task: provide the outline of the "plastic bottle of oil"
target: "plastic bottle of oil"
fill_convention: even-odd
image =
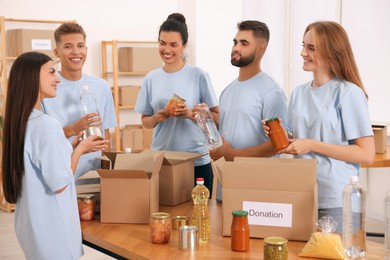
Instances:
[[[210,237],[210,217],[208,207],[209,192],[208,188],[204,184],[204,178],[197,178],[196,182],[197,184],[192,191],[192,196],[194,207],[192,218],[192,225],[197,226],[198,230],[199,243],[207,243]]]

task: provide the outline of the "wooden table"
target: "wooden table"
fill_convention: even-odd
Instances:
[[[178,250],[178,230],[172,230],[170,242],[166,244],[159,245],[150,243],[149,226],[146,224],[104,224],[99,222],[99,216],[95,216],[95,221],[81,221],[83,237],[83,241],[86,245],[91,246],[120,259],[197,259],[236,259],[240,258],[263,259],[263,239],[251,239],[250,251],[246,252],[233,252],[230,248],[230,237],[222,237],[222,206],[214,200],[210,200],[211,232],[210,242],[201,246],[196,250]],[[160,207],[160,211],[168,212],[173,216],[183,215],[188,216],[192,216],[192,202],[188,202],[174,207]],[[375,260],[373,259],[383,260],[384,250],[384,245],[367,240],[367,247],[368,247],[366,259]],[[288,241],[289,260],[300,259],[314,259],[312,258],[301,258],[297,256],[304,246],[306,242],[300,242]]]
[[[361,164],[361,167],[366,168],[371,168],[386,167],[390,167],[390,146],[387,146],[386,152],[382,154],[376,153],[375,156],[374,162],[371,164]]]

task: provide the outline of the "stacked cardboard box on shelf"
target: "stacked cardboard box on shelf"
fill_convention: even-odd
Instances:
[[[387,142],[387,127],[388,123],[380,122],[374,122],[376,123],[372,123],[372,127],[374,135],[375,147],[376,154],[377,153],[384,153],[386,152]]]
[[[162,66],[162,61],[160,57],[158,47],[123,47],[118,49],[119,63],[119,72],[148,72]]]
[[[270,236],[281,236],[290,240],[307,241],[315,230],[315,224],[317,220],[317,199],[316,166],[315,160],[282,158],[235,158],[233,162],[227,162],[222,159],[215,162],[216,172],[222,183],[223,236],[231,236],[232,210],[245,210],[249,212],[248,219],[250,226],[250,237],[263,238]]]
[[[138,95],[140,88],[140,86],[120,86],[119,89],[119,106],[134,107],[135,107]]]
[[[137,150],[146,150],[150,149],[150,146],[152,142],[153,130],[154,129],[148,129],[144,127],[141,125],[126,125],[122,130],[121,137],[122,151],[126,148],[131,148]]]
[[[22,29],[7,30],[7,56],[16,57],[20,55],[25,52],[32,51],[36,51],[44,53],[49,56],[54,57],[53,49],[55,48],[54,31],[50,30],[23,29]]]

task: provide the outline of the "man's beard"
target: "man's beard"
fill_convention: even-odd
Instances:
[[[250,64],[254,61],[255,57],[255,55],[252,55],[248,57],[241,57],[241,59],[237,60],[231,59],[231,64],[234,66],[238,67],[242,67],[246,66]]]

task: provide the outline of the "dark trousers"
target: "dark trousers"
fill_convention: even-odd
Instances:
[[[195,166],[194,169],[194,186],[196,186],[196,178],[204,178],[204,185],[208,188],[210,193],[210,197],[211,199],[213,187],[213,181],[214,177],[212,169],[211,163],[208,163],[208,164],[200,166]]]

